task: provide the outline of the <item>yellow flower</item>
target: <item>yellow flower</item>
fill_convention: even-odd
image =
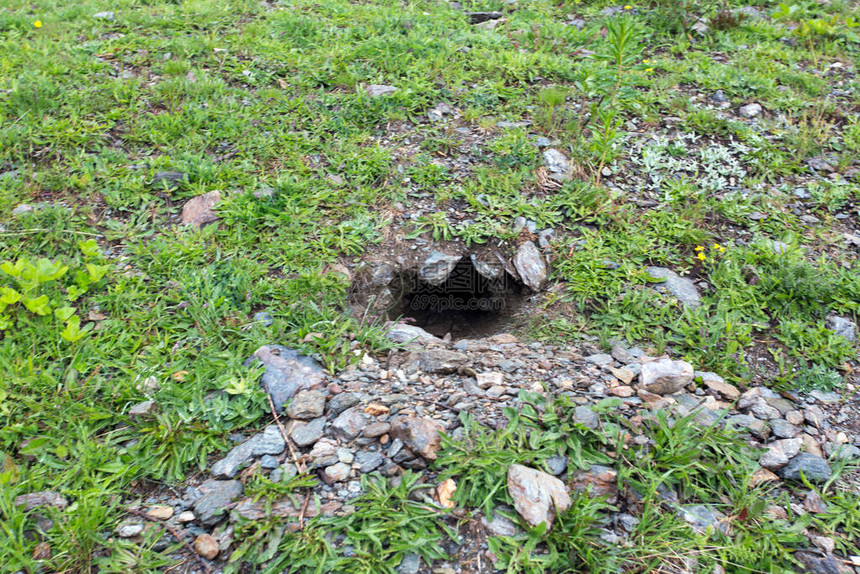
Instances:
[[[645,72],[649,73],[652,72],[653,72],[653,68],[649,67],[650,68],[646,68]]]
[[[705,248],[702,246],[696,246],[695,249],[695,251],[700,252],[704,250]]]
[[[630,5],[625,5],[624,8],[626,10],[632,10],[633,7]]]
[[[720,244],[716,243],[714,243],[713,247],[715,250],[719,250],[723,248],[722,247]]]
[[[645,59],[641,62],[644,64],[648,64],[650,61],[650,59]]]
[[[33,26],[36,28],[41,28],[42,26],[42,22],[39,20],[37,20],[33,22]]]
[[[700,252],[697,257],[698,257],[699,260],[704,261],[706,260],[706,256],[704,253]]]

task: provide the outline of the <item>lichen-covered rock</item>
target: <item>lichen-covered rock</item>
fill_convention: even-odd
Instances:
[[[562,512],[571,506],[571,500],[563,482],[557,478],[546,473],[514,463],[509,469],[507,475],[507,485],[509,493],[514,502],[515,509],[531,526],[537,526],[543,522],[547,523],[547,528],[551,527],[556,515],[556,511]]]
[[[675,361],[666,359],[655,361],[643,364],[640,376],[641,386],[647,391],[660,395],[672,394],[681,390],[693,380],[694,370],[690,364],[684,361]]]

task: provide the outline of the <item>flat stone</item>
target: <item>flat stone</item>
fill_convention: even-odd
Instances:
[[[368,438],[376,438],[389,433],[391,426],[388,422],[376,422],[368,425],[364,428],[362,432],[362,436]]]
[[[766,423],[749,415],[742,414],[729,417],[726,421],[726,428],[742,428],[747,430],[753,435],[761,439],[766,439],[770,434],[770,426]]]
[[[114,531],[117,536],[121,538],[132,538],[138,536],[143,532],[145,525],[141,522],[131,520],[127,520],[120,523],[115,527]]]
[[[53,507],[62,510],[68,507],[68,500],[59,493],[52,491],[38,491],[17,496],[14,500],[14,506],[23,506],[27,512],[37,508],[46,507]]]
[[[429,345],[441,345],[443,341],[419,327],[400,323],[393,325],[387,334],[387,338],[397,343],[406,344],[412,343],[426,346]]]
[[[261,468],[269,470],[277,468],[280,466],[278,459],[271,455],[266,454],[260,458],[260,466]]]
[[[341,393],[330,399],[328,403],[328,412],[329,416],[335,417],[337,416],[347,409],[356,405],[361,401],[358,395],[354,393]]]
[[[489,520],[483,515],[481,521],[484,527],[491,533],[497,536],[504,536],[511,537],[516,535],[521,531],[515,522],[502,513],[514,514],[515,510],[508,506],[499,506],[493,512],[492,520]]]
[[[363,473],[368,473],[373,471],[380,467],[385,462],[383,457],[378,451],[360,451],[355,457],[355,463],[359,465],[359,470]]]
[[[268,454],[275,455],[282,453],[286,446],[282,433],[277,425],[268,425],[263,432],[254,436],[250,441],[254,441],[252,449],[252,455],[257,456]]]
[[[640,376],[640,383],[645,390],[660,395],[672,394],[681,390],[692,381],[694,372],[693,368],[689,363],[682,361],[675,361],[666,359],[655,361],[643,364]]]
[[[806,573],[811,574],[842,574],[846,571],[841,567],[841,562],[832,556],[819,556],[810,552],[804,552],[800,551],[794,553],[794,557],[802,564]]]
[[[450,374],[456,372],[468,362],[468,356],[462,353],[441,348],[435,348],[411,354],[409,361],[412,362],[417,361],[422,371],[431,374]]]
[[[397,574],[418,574],[421,567],[421,559],[420,555],[413,553],[409,553],[404,556],[400,564],[396,570]]]
[[[568,465],[568,457],[564,456],[557,456],[559,455],[548,458],[545,462],[548,468],[553,475],[558,476],[563,474],[567,471]]]
[[[158,406],[156,402],[152,400],[147,400],[132,406],[129,410],[128,414],[131,419],[148,419],[153,418],[158,411]]]
[[[487,389],[493,386],[501,386],[504,382],[504,377],[503,373],[495,372],[488,372],[486,373],[480,373],[476,374],[476,381],[479,388],[483,389]]]
[[[705,386],[729,400],[733,401],[738,399],[741,394],[738,388],[731,384],[725,382],[723,378],[714,373],[708,372],[700,372],[698,371],[694,373],[694,379],[701,379]]]
[[[726,516],[717,510],[705,505],[690,505],[678,507],[678,515],[696,532],[700,534],[712,533],[718,530],[724,532],[728,532],[727,525],[723,522]]]
[[[330,466],[325,469],[324,474],[326,481],[330,483],[335,482],[341,482],[349,478],[351,470],[351,465],[343,462],[339,462]]]
[[[321,417],[306,423],[302,422],[296,423],[290,433],[290,437],[293,442],[300,447],[307,447],[317,442],[323,435],[325,424],[325,418]]]
[[[115,13],[112,11],[104,11],[95,13],[92,17],[95,19],[101,19],[111,21],[115,20]]]
[[[251,458],[264,454],[280,454],[286,446],[284,439],[276,425],[270,425],[265,431],[254,436],[233,448],[226,456],[212,465],[211,469],[213,476],[233,478],[236,474]]]
[[[170,190],[178,188],[182,184],[187,182],[188,178],[185,173],[176,171],[162,171],[157,173],[156,173],[151,183],[151,187],[158,189],[168,189]]]
[[[369,422],[368,418],[358,407],[351,407],[339,415],[332,423],[331,428],[334,435],[349,442],[358,436]]]
[[[286,410],[286,414],[291,418],[305,420],[313,419],[322,416],[325,407],[326,393],[316,390],[302,390],[297,393],[290,402]]]
[[[445,432],[445,427],[439,422],[432,419],[410,416],[398,416],[391,422],[391,437],[398,439],[414,453],[428,460],[435,460],[441,443],[440,433]]]
[[[279,345],[265,345],[256,350],[253,357],[265,366],[265,371],[261,379],[261,384],[271,397],[276,411],[280,414],[286,402],[299,390],[319,388],[323,385],[325,378],[325,372],[321,365],[312,358],[301,355],[296,351]]]
[[[824,459],[805,452],[793,457],[788,464],[782,468],[779,474],[784,480],[800,480],[801,473],[811,482],[824,482],[830,478],[832,471],[828,463]]]
[[[614,360],[613,356],[609,354],[603,353],[599,353],[597,354],[589,355],[584,358],[586,362],[600,366],[608,366],[613,364]]]
[[[196,489],[203,494],[193,503],[193,510],[200,524],[204,526],[213,526],[224,518],[224,509],[236,498],[243,493],[243,484],[237,480],[207,480]]]
[[[793,425],[782,419],[772,419],[770,423],[772,433],[775,437],[783,439],[790,439],[795,437],[801,432],[800,428]]]
[[[201,227],[205,225],[219,220],[218,214],[214,211],[214,207],[221,201],[221,194],[217,189],[190,199],[184,204],[181,217],[182,223],[189,226]]]
[[[441,286],[446,282],[463,256],[446,254],[439,251],[434,251],[423,263],[418,271],[418,279],[433,286]]]
[[[570,507],[571,501],[564,484],[561,480],[546,473],[514,463],[509,469],[507,475],[507,486],[516,510],[530,525],[535,526],[545,522],[548,529],[552,526],[556,511],[563,511]]]
[[[386,85],[381,85],[371,84],[366,87],[366,92],[371,98],[375,98],[392,94],[398,91],[397,87]]]
[[[647,267],[645,271],[653,281],[662,281],[656,284],[665,289],[680,301],[685,307],[692,308],[698,308],[701,304],[701,298],[695,285],[692,280],[682,277],[675,272],[667,268],[661,267]]]
[[[145,514],[151,518],[158,520],[169,520],[174,514],[174,508],[168,505],[154,505],[145,509]]]
[[[500,19],[504,16],[502,12],[494,11],[486,11],[484,12],[471,12],[467,13],[469,20],[470,24],[478,24],[483,23],[490,20],[495,20]]]
[[[530,288],[533,292],[537,292],[541,290],[547,278],[547,268],[542,256],[537,246],[531,241],[526,241],[519,247],[513,260],[513,264],[523,283]]]

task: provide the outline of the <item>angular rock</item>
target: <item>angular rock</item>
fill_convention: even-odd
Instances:
[[[321,417],[306,423],[302,422],[296,424],[290,432],[290,437],[293,442],[300,447],[307,447],[317,442],[323,435],[325,424],[325,418]]]
[[[589,470],[583,470],[577,471],[574,475],[571,487],[578,492],[586,492],[590,487],[591,495],[597,497],[606,497],[610,503],[613,503],[618,494],[617,477],[618,474],[616,470],[610,467],[595,464],[591,466]]]
[[[742,428],[747,430],[753,435],[761,439],[766,439],[770,434],[770,429],[768,424],[754,417],[747,415],[735,415],[730,417],[726,421],[726,428]]]
[[[570,507],[571,501],[564,484],[561,480],[546,473],[514,463],[509,469],[507,475],[507,485],[509,493],[514,502],[515,509],[530,525],[535,526],[545,522],[548,529],[552,526],[557,511],[561,512]]]
[[[246,498],[236,503],[233,512],[233,517],[239,517],[249,520],[260,520],[268,518],[281,518],[294,519],[299,517],[312,518],[318,515],[330,515],[342,508],[342,503],[333,501],[320,505],[312,497],[307,507],[303,507],[303,502],[300,498],[295,503],[289,498],[270,502],[265,499],[257,500]]]
[[[458,263],[463,257],[459,255],[449,255],[435,250],[423,263],[418,272],[418,279],[433,286],[441,286],[446,282]]]
[[[261,379],[261,384],[271,397],[276,411],[280,414],[284,405],[298,390],[322,387],[325,377],[325,372],[321,365],[312,358],[301,355],[295,351],[279,345],[265,345],[256,350],[253,356],[265,366],[265,371]]]
[[[725,382],[723,378],[714,373],[697,371],[693,376],[697,379],[701,379],[705,386],[731,401],[737,400],[740,396],[740,391],[735,386]]]
[[[226,456],[212,465],[211,470],[213,475],[217,477],[223,476],[231,479],[251,458],[264,454],[280,454],[286,446],[280,431],[276,425],[270,425],[265,430],[233,448]]]
[[[156,402],[152,400],[147,400],[133,406],[129,409],[128,416],[133,419],[144,419],[151,418],[158,412],[158,406]]]
[[[295,395],[287,407],[286,414],[293,419],[307,420],[316,418],[322,416],[325,407],[326,393],[316,390],[302,390]]]
[[[445,427],[440,423],[432,419],[409,416],[398,416],[392,421],[390,434],[394,438],[398,439],[414,453],[428,460],[435,460],[441,443],[440,433],[445,432]]]
[[[389,433],[391,426],[388,422],[377,422],[376,423],[372,423],[365,427],[362,432],[362,436],[368,438],[376,438]]]
[[[719,530],[725,533],[728,533],[728,528],[724,521],[726,517],[720,512],[705,505],[691,505],[678,508],[678,514],[697,533],[702,534]]]
[[[738,114],[742,117],[747,119],[751,119],[759,115],[762,111],[762,106],[757,103],[751,103],[740,107],[738,110]]]
[[[96,13],[91,16],[95,19],[101,19],[109,21],[113,21],[115,18],[115,13],[112,11],[105,11]]]
[[[500,19],[504,16],[501,12],[495,11],[489,12],[473,12],[467,13],[469,20],[470,24],[478,24],[486,22],[490,20],[495,20]]]
[[[183,224],[198,227],[217,221],[219,218],[213,208],[221,201],[221,195],[218,189],[210,192],[197,196],[187,201],[183,207],[181,218]]]
[[[695,285],[692,280],[682,277],[675,272],[669,269],[661,267],[647,267],[645,270],[651,279],[658,282],[654,287],[664,288],[680,301],[685,307],[692,308],[698,308],[701,304],[701,298]]]
[[[801,473],[811,482],[824,482],[830,478],[832,471],[828,463],[822,458],[820,458],[806,452],[803,452],[791,459],[789,463],[778,473],[783,480],[800,480]]]
[[[324,472],[324,477],[327,483],[341,482],[349,478],[351,467],[350,465],[342,462],[337,463],[327,467]]]
[[[355,463],[359,465],[359,470],[363,473],[368,473],[373,471],[380,467],[385,462],[383,457],[378,451],[360,451],[355,458]]]
[[[655,361],[643,364],[640,376],[640,385],[649,392],[661,395],[671,394],[680,391],[692,381],[694,372],[693,368],[689,363],[682,361],[675,361],[667,359]]]
[[[565,181],[569,179],[571,170],[570,160],[561,152],[554,148],[550,148],[543,151],[542,155],[544,164],[549,172],[551,178],[557,181]]]
[[[351,407],[340,414],[332,423],[331,428],[334,435],[346,441],[350,441],[358,436],[369,422],[368,418],[358,407]]]
[[[253,441],[252,450],[252,455],[257,456],[268,454],[271,455],[277,455],[284,451],[286,444],[278,426],[276,425],[270,425],[262,432],[249,439],[249,442]]]
[[[513,260],[513,264],[523,283],[529,287],[533,292],[537,292],[541,290],[547,278],[547,270],[546,265],[540,252],[536,245],[531,241],[525,241],[518,249]]]
[[[425,346],[442,344],[442,340],[419,327],[398,323],[393,326],[388,332],[387,337],[391,340],[397,343],[412,343]]]
[[[504,270],[504,265],[500,262],[491,263],[491,262],[478,261],[476,254],[471,254],[470,259],[475,270],[478,274],[492,282],[498,281],[503,276]]]
[[[801,431],[801,429],[781,419],[774,419],[770,421],[771,431],[774,437],[785,439],[791,439],[798,435]]]
[[[769,470],[776,470],[783,467],[788,463],[790,459],[798,454],[802,446],[802,442],[800,439],[792,438],[775,441],[768,446],[768,450],[762,455],[760,461],[761,466]]]
[[[193,503],[193,510],[200,524],[207,526],[213,526],[224,518],[224,510],[234,499],[243,493],[243,484],[237,480],[207,480],[197,488],[203,495]]]
[[[849,319],[844,317],[834,316],[827,319],[827,327],[837,335],[845,338],[851,341],[857,341],[857,325]]]
[[[574,421],[585,426],[586,427],[592,429],[597,429],[599,426],[599,417],[592,409],[587,406],[577,406],[574,410]]]
[[[841,567],[840,562],[834,557],[829,555],[825,556],[819,556],[810,552],[797,552],[793,555],[803,565],[805,573],[812,574],[842,574],[847,571]]]
[[[465,354],[440,348],[435,348],[411,354],[410,362],[417,360],[421,369],[426,373],[435,374],[450,374],[455,372],[467,362],[468,358]]]
[[[520,527],[504,514],[514,515],[515,510],[507,505],[502,505],[495,508],[492,519],[488,520],[486,517],[482,516],[481,521],[482,525],[491,533],[497,536],[506,536],[511,537],[517,535],[520,531]]]
[[[341,393],[332,398],[328,403],[328,416],[335,417],[339,415],[347,409],[356,405],[361,401],[358,395],[354,393]]]

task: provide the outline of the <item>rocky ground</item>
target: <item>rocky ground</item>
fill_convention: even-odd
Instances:
[[[843,395],[828,392],[776,393],[763,386],[740,390],[714,373],[696,371],[690,363],[647,355],[642,349],[615,344],[609,354],[587,345],[580,348],[520,342],[510,334],[446,342],[417,327],[400,324],[392,327],[388,337],[404,346],[382,357],[364,355],[359,363],[333,377],[313,361],[279,345],[260,347],[252,361],[265,365],[264,383],[280,416],[257,435],[232,437],[236,446],[181,491],[158,490],[132,507],[140,511],[117,526],[115,536],[134,539],[146,529],[164,525],[194,548],[199,561],[185,555],[185,571],[217,571],[235,549],[234,522],[278,517],[297,527],[316,515],[341,515],[354,510],[349,501],[362,494],[361,475],[377,472],[394,480],[407,469],[422,472],[422,480],[435,487],[428,505],[451,506],[451,480],[437,484],[438,469],[432,467],[440,445],[440,434],[462,435],[461,414],[467,413],[492,429],[505,426],[504,407],[518,408],[520,391],[566,395],[576,404],[576,423],[600,430],[602,417],[593,408],[608,398],[618,399],[613,407],[629,424],[625,441],[640,445],[650,440],[636,431],[656,410],[666,409],[676,418],[693,414],[697,425],[734,427],[744,434],[750,446],[763,451],[755,483],[772,483],[788,497],[795,517],[823,511],[821,499],[799,482],[802,476],[813,484],[830,480],[833,460],[860,460],[858,390],[849,383]],[[548,461],[552,474],[515,464],[508,472],[508,486],[516,511],[529,523],[551,522],[555,506],[570,505],[568,491],[589,489],[592,496],[605,496],[620,508],[633,508],[634,490],[617,480],[617,468],[597,464],[585,469],[569,468],[566,456]],[[494,557],[485,544],[487,535],[513,535],[519,529],[500,508],[491,518],[457,508],[450,519],[466,523],[460,544],[447,544],[452,559],[427,565],[416,554],[402,562],[398,573],[432,572],[438,574],[491,571]],[[273,483],[286,482],[305,469],[320,482],[306,498],[260,501],[243,493],[245,482],[256,473],[265,473]],[[847,561],[833,557],[834,540],[808,532],[812,549],[798,556],[811,572],[860,572],[860,555]],[[695,529],[730,528],[728,517],[703,505],[681,505],[676,492],[662,492],[667,508],[683,517]],[[602,536],[608,540],[624,540],[638,519],[628,511],[613,513]],[[63,504],[46,492],[27,496],[27,505]],[[136,417],[147,417],[149,402],[135,407]],[[776,495],[770,511],[786,517]]]

